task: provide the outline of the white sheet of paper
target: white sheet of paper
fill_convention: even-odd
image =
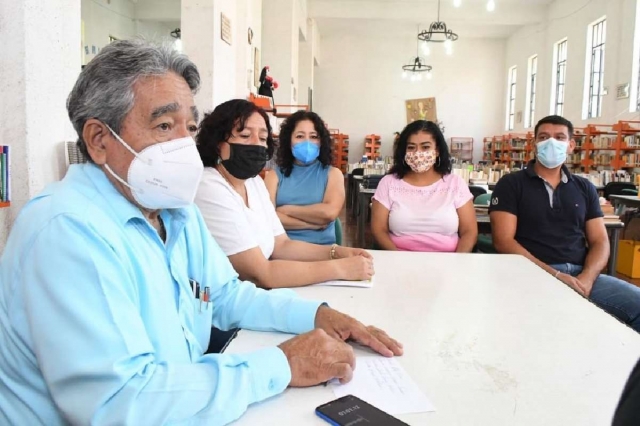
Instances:
[[[351,394],[392,415],[436,411],[432,404],[395,358],[386,358],[379,356],[358,357],[356,361],[356,367],[352,381],[342,386],[337,380],[331,382],[334,394],[339,397]]]
[[[369,280],[357,281],[338,280],[334,280],[318,283],[314,285],[318,286],[329,286],[348,287],[371,288],[373,287],[373,279]]]

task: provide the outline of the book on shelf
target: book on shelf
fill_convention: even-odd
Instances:
[[[11,183],[10,150],[10,146],[4,146],[0,145],[0,202],[4,203],[11,201]]]

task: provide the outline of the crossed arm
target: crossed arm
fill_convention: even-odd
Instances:
[[[276,205],[276,199],[278,188],[278,177],[276,173],[272,172],[268,173],[265,178],[265,183],[269,192],[272,203],[276,206],[276,212],[283,225],[286,230],[311,229],[322,229],[335,220],[339,215],[345,200],[344,179],[340,170],[332,167],[329,173],[327,185],[322,203],[303,206],[295,205],[285,205],[278,207]]]

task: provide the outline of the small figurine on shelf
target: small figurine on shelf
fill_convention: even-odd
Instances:
[[[277,81],[270,75],[270,66],[265,66],[262,70],[259,81],[260,81],[260,85],[258,91],[259,95],[271,97],[273,103],[274,113],[276,113],[275,108],[275,101],[273,95],[273,90],[277,89],[279,85]]]

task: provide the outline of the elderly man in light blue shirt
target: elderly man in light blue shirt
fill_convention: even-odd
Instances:
[[[103,49],[83,70],[68,100],[69,115],[89,164],[72,166],[63,181],[51,185],[27,204],[16,220],[0,263],[0,424],[36,425],[89,424],[157,425],[170,423],[225,424],[237,419],[251,404],[282,392],[288,386],[311,386],[333,378],[349,381],[355,364],[353,353],[344,340],[352,338],[387,356],[401,355],[402,346],[375,327],[368,327],[318,302],[302,300],[289,290],[267,292],[239,279],[225,255],[210,236],[197,208],[191,204],[203,169],[192,137],[198,121],[192,95],[200,85],[197,69],[186,57],[168,48],[139,41],[118,41]],[[224,329],[235,327],[302,334],[280,345],[248,354],[205,354],[212,325]]]

